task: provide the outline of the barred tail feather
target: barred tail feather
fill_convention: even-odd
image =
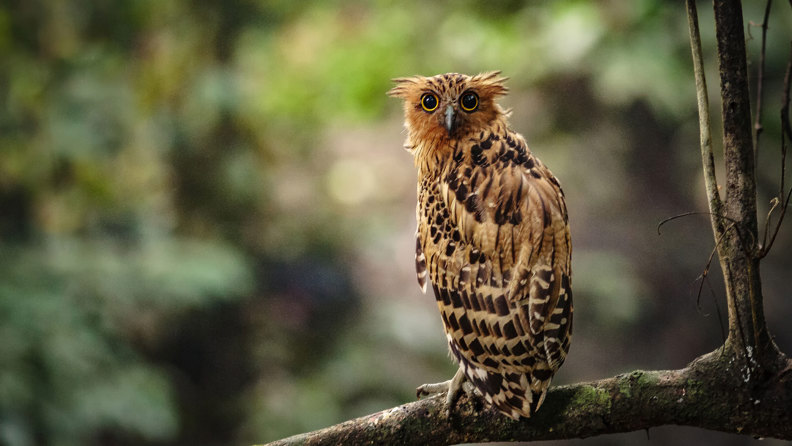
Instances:
[[[529,373],[507,373],[489,372],[483,369],[466,367],[465,372],[468,378],[483,395],[488,404],[496,408],[505,415],[516,420],[521,417],[530,418],[532,414],[536,412],[543,402],[551,379],[541,380]]]

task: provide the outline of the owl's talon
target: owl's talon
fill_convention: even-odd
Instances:
[[[437,383],[424,384],[416,388],[416,392],[417,398],[420,399],[425,396],[441,393],[445,393],[448,389],[451,382],[451,379],[443,382]]]
[[[467,395],[471,396],[475,394],[475,388],[471,383],[467,381],[461,366],[452,379],[444,382],[420,385],[416,390],[417,396],[419,399],[424,396],[441,393],[446,393],[445,406],[445,414],[450,417],[453,408],[459,396],[459,390],[463,390]]]
[[[449,417],[451,411],[455,404],[459,396],[459,390],[464,388],[463,384],[467,382],[462,367],[460,367],[457,371],[453,378],[449,382],[447,395],[446,400],[446,413]]]

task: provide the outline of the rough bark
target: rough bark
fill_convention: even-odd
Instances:
[[[533,418],[514,421],[463,396],[450,418],[444,414],[443,399],[440,395],[410,403],[314,432],[299,435],[273,442],[272,446],[353,444],[357,445],[408,444],[438,445],[494,441],[527,441],[591,437],[595,435],[635,431],[668,424],[686,425],[733,433],[791,439],[792,375],[792,363],[785,361],[786,371],[755,386],[755,379],[728,354],[718,350],[697,360],[684,369],[661,371],[637,371],[598,381],[553,387],[550,391],[542,408]]]
[[[729,319],[729,331],[727,346],[733,347],[738,358],[745,360],[758,373],[764,373],[766,368],[772,369],[773,359],[778,353],[767,332],[763,313],[758,240],[755,172],[746,58],[742,11],[740,0],[716,0],[714,4],[715,22],[721,91],[724,157],[726,168],[726,190],[723,216],[727,230],[717,248],[725,280]]]
[[[792,363],[775,345],[765,325],[759,267],[760,259],[766,252],[759,246],[753,147],[742,12],[740,0],[714,0],[722,107],[724,159],[726,167],[725,199],[721,202],[715,177],[708,115],[700,115],[702,158],[716,248],[724,275],[729,313],[729,335],[724,345],[716,351],[697,359],[684,369],[664,371],[638,371],[597,381],[551,388],[541,409],[533,418],[514,421],[463,396],[450,417],[444,414],[443,395],[407,404],[321,430],[276,441],[272,445],[313,444],[447,444],[493,441],[523,441],[580,438],[603,434],[634,431],[669,424],[686,425],[727,432],[792,440]],[[694,0],[687,1],[700,114],[706,112],[707,101]]]

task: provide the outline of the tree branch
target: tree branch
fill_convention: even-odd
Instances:
[[[781,146],[782,153],[781,178],[779,192],[779,196],[783,201],[785,172],[786,146],[786,139],[792,140],[792,124],[790,124],[789,108],[790,106],[790,85],[792,82],[792,41],[790,41],[790,53],[785,72],[782,96],[782,105],[780,113],[782,131]]]
[[[762,23],[761,25],[762,33],[759,65],[757,77],[757,97],[755,118],[754,127],[754,161],[757,162],[759,150],[759,142],[761,134],[764,130],[761,121],[762,113],[764,74],[766,55],[766,41],[768,26],[769,15],[771,8],[772,0],[767,0]]]
[[[788,422],[789,409],[792,405],[792,380],[786,372],[760,385],[747,388],[746,380],[727,355],[717,351],[700,358],[682,370],[652,371],[636,371],[597,381],[551,388],[542,409],[532,418],[515,421],[483,407],[480,403],[463,396],[450,419],[444,413],[443,396],[439,395],[400,406],[313,432],[298,435],[270,443],[271,446],[350,444],[449,444],[496,441],[529,441],[587,437],[604,434],[635,431],[670,424],[695,426],[719,431],[787,439],[792,439],[792,424]],[[786,370],[792,370],[792,363],[786,362]]]
[[[717,241],[724,233],[722,218],[722,202],[718,191],[715,170],[712,144],[708,94],[703,64],[703,60],[696,5],[695,0],[686,0],[689,31],[693,61],[699,118],[700,138],[700,143],[705,185],[714,237]]]
[[[792,189],[786,193],[785,199],[785,171],[787,147],[786,143],[787,139],[792,140],[792,126],[790,123],[789,111],[790,101],[790,87],[792,76],[792,42],[790,42],[790,53],[785,73],[784,80],[782,98],[782,105],[780,113],[782,133],[781,134],[781,154],[780,183],[778,199],[777,203],[781,204],[781,212],[774,228],[771,238],[762,248],[761,255],[763,257],[768,254],[774,243],[782,223],[792,195]],[[768,213],[767,222],[769,228],[770,218],[770,213]],[[769,231],[765,230],[765,239]]]

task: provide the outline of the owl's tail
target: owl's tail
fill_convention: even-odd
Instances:
[[[477,369],[470,378],[471,382],[481,391],[486,401],[505,415],[516,420],[522,417],[529,418],[542,405],[553,373],[545,374],[541,372],[551,372],[547,370],[536,370],[532,372],[524,373],[516,372],[498,373]]]

